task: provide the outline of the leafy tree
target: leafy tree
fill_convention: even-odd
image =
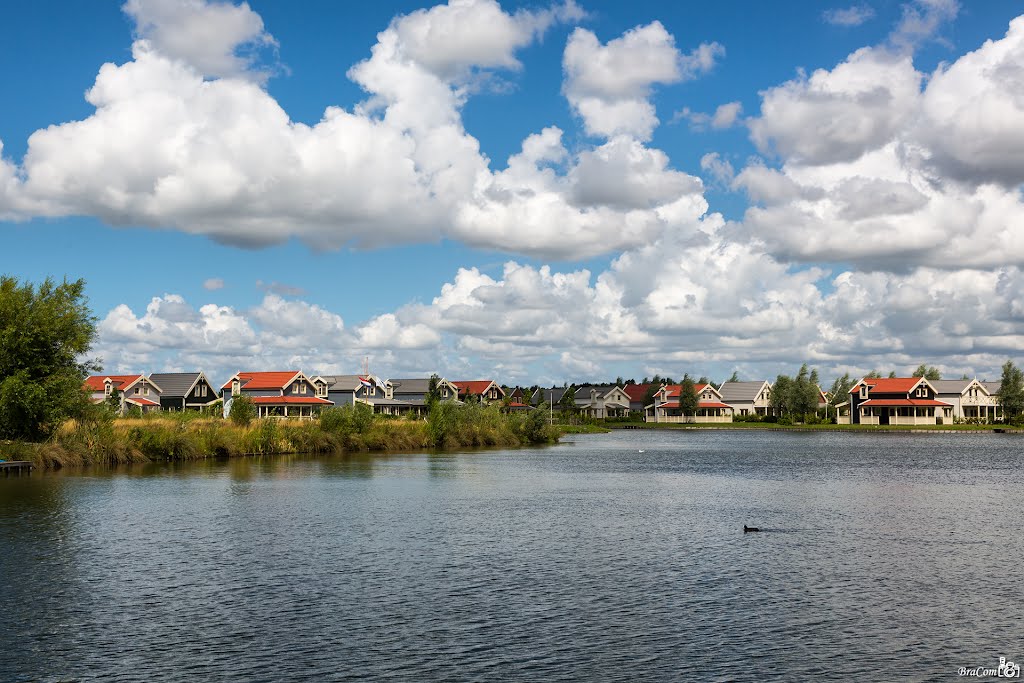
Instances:
[[[46,438],[68,418],[81,416],[89,407],[88,395],[81,389],[85,378],[99,367],[96,362],[80,360],[90,349],[96,335],[95,322],[87,303],[84,280],[57,284],[49,278],[37,287],[30,283],[21,283],[14,277],[0,276],[0,439],[40,440]]]
[[[247,426],[257,417],[257,408],[251,397],[245,394],[240,394],[232,399],[229,411],[229,419],[235,424],[239,426]]]
[[[618,376],[615,380],[615,386],[622,387],[625,383],[622,377]]]
[[[727,381],[728,382],[739,382],[740,380],[738,374],[738,372],[734,370],[734,371],[730,377]]]
[[[706,385],[711,384],[711,380],[706,376],[701,376],[696,382],[696,384],[701,384]]]
[[[922,364],[913,372],[912,377],[923,377],[928,380],[941,380],[941,375],[939,369],[933,366],[926,366],[926,364]]]
[[[835,379],[829,391],[829,404],[834,407],[839,404],[845,402],[849,399],[848,395],[854,384],[848,372],[841,377]]]
[[[660,389],[660,385],[651,383],[644,395],[642,403],[644,409],[645,407],[654,403],[654,398],[656,394]]]
[[[877,379],[881,378],[881,374],[876,370],[872,370],[864,376],[867,379]]]
[[[642,378],[641,384],[648,384],[649,382],[648,378],[646,376]]]
[[[769,400],[769,405],[775,415],[781,417],[788,416],[792,408],[792,390],[794,386],[794,382],[789,376],[779,374],[772,388]]]
[[[559,403],[561,410],[569,414],[575,413],[576,408],[575,397],[576,391],[576,387],[568,387],[564,392],[558,403]]]
[[[801,417],[805,422],[807,414],[816,412],[818,400],[817,386],[811,382],[809,375],[807,364],[803,363],[790,389],[791,395],[789,402],[792,413]]]
[[[533,392],[530,387],[523,390],[523,402],[527,405],[532,405]]]
[[[679,399],[680,410],[683,415],[688,416],[694,416],[699,408],[699,399],[694,381],[686,374],[681,384]]]
[[[116,387],[112,387],[110,393],[105,400],[105,404],[112,414],[116,415],[120,414],[122,407],[122,399],[121,392]]]
[[[1019,420],[1024,408],[1024,373],[1009,359],[1002,367],[1002,372],[999,401],[1006,422],[1014,422]]]
[[[436,373],[431,375],[428,384],[428,390],[425,397],[425,407],[428,414],[430,413],[441,399],[441,395],[439,386],[440,378]]]
[[[893,379],[897,378],[897,375],[895,371],[890,371],[888,378]]]

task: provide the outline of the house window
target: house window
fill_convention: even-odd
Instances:
[[[317,396],[323,397],[327,395],[327,388],[326,384],[318,383],[316,387],[317,391],[316,392]]]
[[[104,386],[104,393],[107,397],[108,396],[112,393],[112,384],[108,382]]]
[[[868,396],[868,389],[867,385],[862,385],[860,388],[860,398],[865,400]]]
[[[208,390],[206,385],[204,384],[200,384],[201,397],[206,397],[208,394]]]
[[[143,394],[148,396],[150,392],[149,389],[148,385],[146,385],[143,390]]]
[[[135,395],[139,395],[141,390],[140,387],[135,387],[134,389],[134,393]]]
[[[444,387],[441,391],[441,396],[446,399],[449,395],[448,389]]]
[[[307,392],[307,387],[305,383],[300,383],[299,388],[299,393],[302,394],[306,394]]]
[[[240,391],[240,381],[236,380],[232,382],[232,395],[235,396],[239,395]]]

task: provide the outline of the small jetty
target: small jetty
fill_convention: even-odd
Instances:
[[[15,474],[28,473],[35,467],[30,461],[0,461],[0,471],[3,471],[4,476],[8,476],[13,473]]]

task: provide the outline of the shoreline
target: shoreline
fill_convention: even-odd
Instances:
[[[888,433],[971,434],[1006,434],[1017,435],[1024,434],[1024,428],[1010,426],[988,425],[938,425],[934,426],[912,425],[901,426],[897,425],[882,426],[871,425],[778,425],[771,423],[704,424],[628,423],[604,425],[607,430],[673,430],[696,431],[706,430],[729,431],[752,431],[824,432],[869,434]]]

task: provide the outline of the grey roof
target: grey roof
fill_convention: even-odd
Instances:
[[[991,395],[999,395],[1001,388],[1001,381],[998,382],[985,381],[981,382],[981,383]]]
[[[760,381],[726,382],[719,389],[723,403],[738,402],[752,402],[756,400],[761,389],[766,381],[762,380]]]
[[[346,391],[354,391],[360,387],[360,375],[318,375],[327,382],[329,390]]]
[[[565,388],[561,387],[557,387],[552,389],[541,389],[532,396],[533,404],[536,405],[552,403],[558,404],[566,391],[573,388],[571,387]]]
[[[955,380],[927,380],[931,384],[939,394],[961,394],[964,390],[973,380],[968,380],[959,379]]]
[[[182,372],[180,373],[167,373],[151,374],[148,378],[161,389],[161,396],[168,397],[184,397],[195,383],[201,374],[200,372]]]
[[[430,378],[410,378],[408,379],[390,379],[394,394],[411,393],[426,394],[429,389]]]

